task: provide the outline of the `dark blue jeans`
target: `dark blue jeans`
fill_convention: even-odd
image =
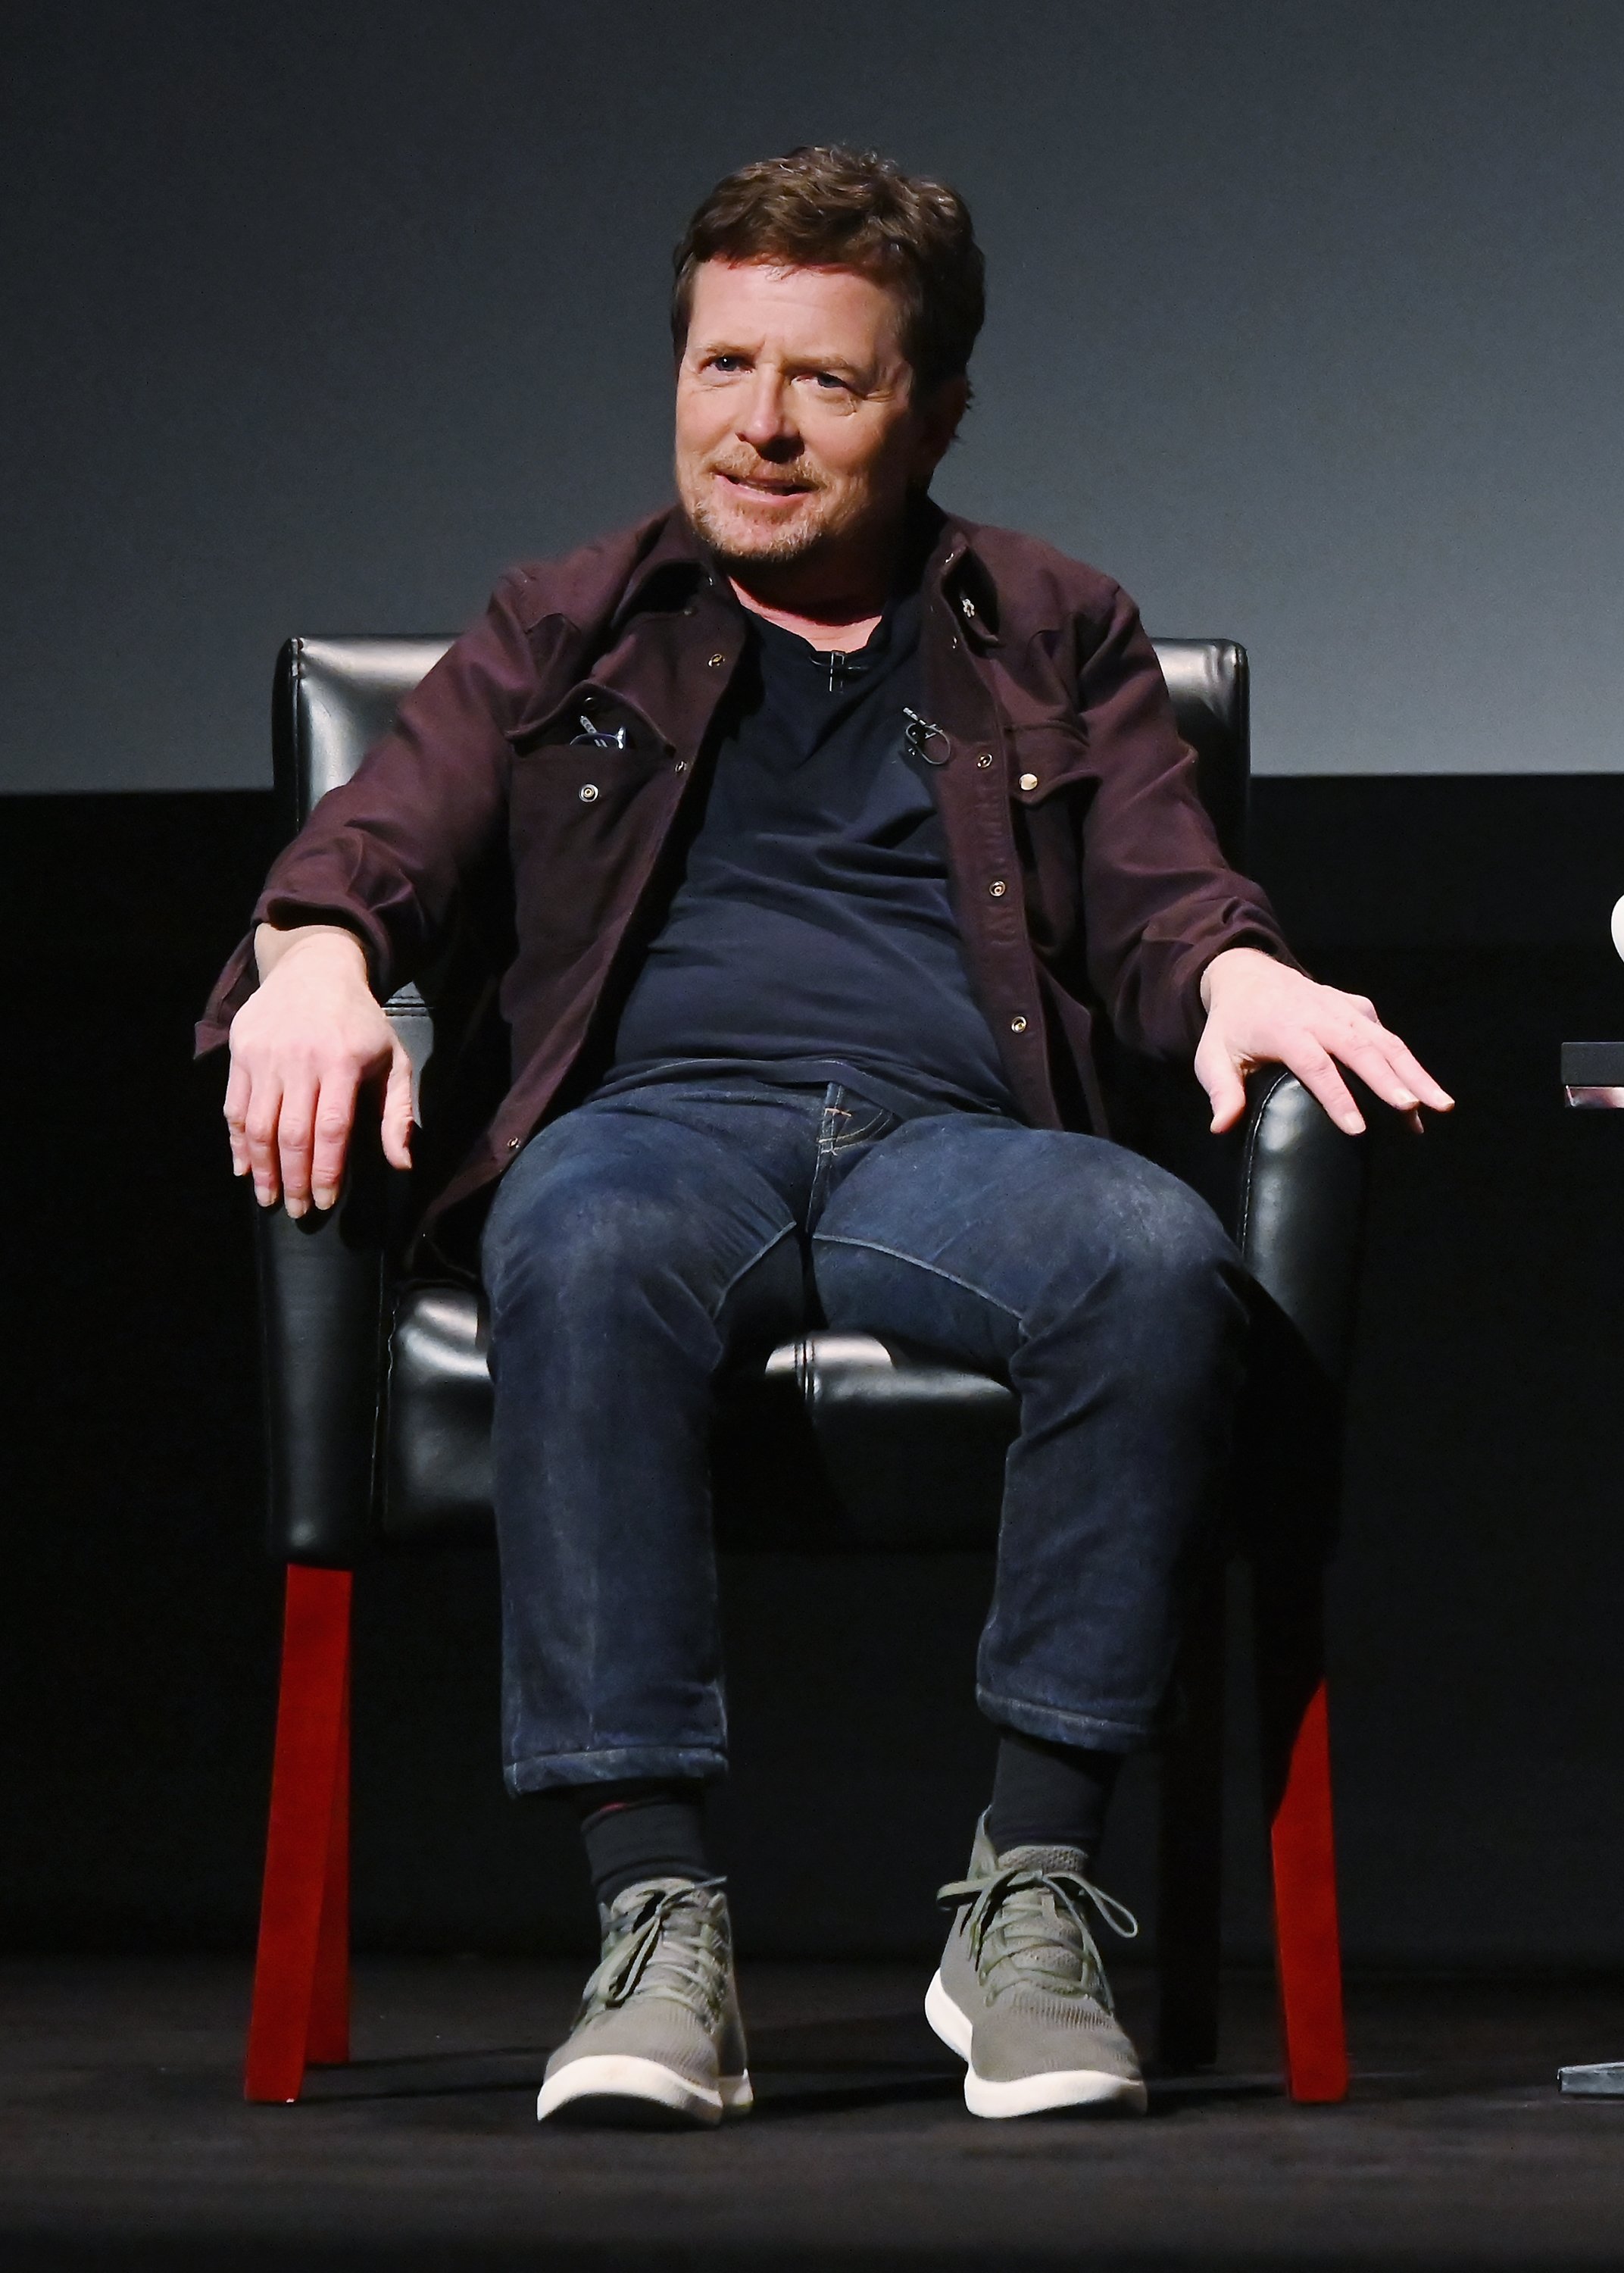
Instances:
[[[961,1112],[902,1121],[838,1086],[821,1093],[720,1079],[649,1084],[585,1104],[534,1137],[499,1188],[483,1242],[495,1389],[494,1477],[504,1612],[504,1739],[509,1788],[520,1793],[629,1777],[713,1777],[724,1772],[726,1737],[707,1457],[715,1382],[740,1351],[793,1336],[805,1323],[806,1278],[830,1327],[902,1339],[1007,1379],[1018,1393],[1022,1427],[1008,1455],[994,1595],[977,1658],[977,1701],[996,1724],[1064,1743],[1126,1752],[1150,1734],[1174,1657],[1185,1582],[1213,1512],[1228,1445],[1244,1336],[1240,1264],[1215,1216],[1180,1181],[1111,1143]]]

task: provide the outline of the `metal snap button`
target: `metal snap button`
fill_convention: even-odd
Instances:
[[[674,770],[679,775],[686,770],[687,761],[679,759],[675,761]]]
[[[1024,791],[1035,790],[1038,784],[1038,777],[1034,772],[1025,772],[1019,778],[1019,785]]]
[[[1005,896],[1007,889],[1004,880],[994,880],[988,887],[990,897],[999,899]]]
[[[977,767],[981,769],[986,769],[991,768],[993,762],[993,758],[992,753],[984,751],[978,754],[977,761]]]
[[[511,1152],[520,1149],[522,1142],[521,1138],[517,1136],[508,1140],[507,1148]]]
[[[1011,1031],[1018,1034],[1023,1032],[1027,1030],[1028,1023],[1027,1019],[1022,1016],[1018,1016],[1011,1021]]]
[[[708,659],[708,667],[714,670],[723,667],[727,660],[726,655],[722,652],[712,653]]]
[[[590,803],[597,799],[599,792],[597,785],[590,782],[581,785],[579,793],[580,800],[584,803]]]

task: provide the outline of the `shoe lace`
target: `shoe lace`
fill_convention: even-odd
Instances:
[[[942,1907],[958,1911],[969,1906],[967,1927],[971,1958],[983,1986],[993,1999],[1023,1984],[1065,1996],[1089,1995],[1109,2013],[1115,2007],[1100,1956],[1083,1912],[1090,1902],[1106,1924],[1123,1939],[1136,1939],[1140,1926],[1132,1911],[1077,1872],[1015,1864],[941,1887],[936,1899]]]
[[[663,1997],[709,2015],[720,2008],[725,1993],[727,1948],[726,1933],[716,1930],[716,1905],[707,1898],[725,1886],[724,1877],[700,1880],[654,1880],[632,1891],[641,1897],[619,1917],[611,1909],[609,1937],[601,1962],[584,1986],[581,2016],[618,2007],[638,1993]]]

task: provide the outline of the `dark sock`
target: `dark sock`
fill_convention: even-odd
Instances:
[[[1065,1745],[1007,1730],[1000,1732],[992,1800],[987,1820],[987,1833],[999,1855],[1018,1845],[1076,1846],[1090,1857],[1096,1853],[1103,1836],[1106,1813],[1122,1760],[1120,1754]]]
[[[629,1886],[650,1878],[677,1877],[698,1880],[713,1876],[705,1845],[700,1782],[675,1781],[669,1782],[643,1782],[579,1787],[574,1792],[595,1896],[605,1907]]]

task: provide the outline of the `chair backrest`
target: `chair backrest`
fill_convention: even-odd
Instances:
[[[351,778],[367,751],[388,732],[400,704],[453,643],[448,637],[393,635],[290,639],[278,656],[273,696],[273,744],[275,790],[288,836],[297,831],[324,794]]]
[[[367,750],[387,732],[398,705],[451,644],[445,637],[356,637],[292,639],[279,657],[273,701],[273,744],[276,786],[287,832],[291,836],[325,792],[349,778]],[[1195,752],[1199,790],[1231,861],[1244,861],[1249,769],[1248,664],[1244,649],[1230,640],[1180,639],[1155,641],[1182,736]]]
[[[1179,733],[1194,751],[1198,791],[1215,826],[1226,857],[1235,866],[1244,866],[1246,851],[1250,769],[1249,667],[1246,649],[1232,640],[1209,639],[1157,639],[1153,642],[1172,702]]]

